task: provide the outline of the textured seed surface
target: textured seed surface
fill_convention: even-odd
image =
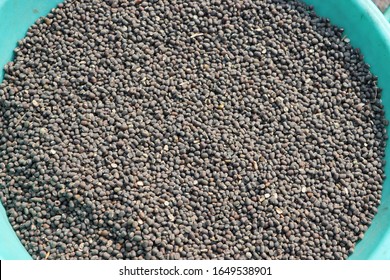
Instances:
[[[15,51],[16,59],[5,67],[5,78],[0,88],[0,194],[11,224],[30,254],[37,259],[346,259],[368,228],[380,202],[386,133],[381,91],[359,51],[352,48],[340,29],[317,17],[310,7],[295,1],[276,0],[238,1],[205,0],[199,1],[159,1],[77,0],[67,1],[31,27]]]

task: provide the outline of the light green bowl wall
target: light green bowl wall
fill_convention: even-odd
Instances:
[[[346,35],[350,38],[353,45],[361,49],[367,63],[371,65],[371,71],[379,77],[378,84],[383,90],[383,101],[386,108],[390,108],[390,71],[386,70],[390,62],[390,27],[385,18],[370,0],[303,0],[313,6],[319,15],[330,18],[333,23],[345,29]],[[28,28],[38,18],[46,14],[62,0],[0,0],[0,69],[11,59],[17,41],[23,38]],[[350,259],[390,259],[390,183],[387,179],[384,185],[382,201],[377,215],[362,241],[360,241]],[[9,223],[3,207],[0,203],[0,259],[32,259],[21,244]],[[388,144],[386,151],[386,160],[389,161],[390,153]],[[390,165],[386,164],[386,174],[390,174]],[[4,74],[0,70],[0,81]],[[388,109],[385,114],[389,120]]]

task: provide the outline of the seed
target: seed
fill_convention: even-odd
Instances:
[[[43,135],[47,134],[47,132],[48,132],[46,128],[41,128],[40,130],[40,134]]]
[[[39,105],[38,101],[34,100],[33,99],[32,104],[34,107],[38,107]]]
[[[44,22],[48,25],[51,25],[52,21],[52,20],[48,18],[44,18]]]
[[[143,239],[142,238],[140,235],[135,235],[133,238],[134,241],[139,242]]]
[[[360,111],[364,108],[364,103],[359,103],[356,107],[357,110]]]
[[[150,133],[146,130],[142,130],[141,132],[141,136],[145,137],[149,137]]]
[[[139,181],[135,184],[138,184],[136,185],[140,187],[144,186],[144,183],[141,181]]]
[[[222,110],[224,109],[224,104],[222,103],[218,105],[217,108],[217,109]]]
[[[62,3],[47,16],[33,25],[15,49],[15,60],[5,67],[5,77],[0,86],[0,195],[11,224],[33,259],[346,259],[352,251],[358,239],[363,237],[379,205],[384,175],[383,160],[387,134],[380,88],[359,51],[352,47],[341,29],[320,18],[306,5],[296,0],[210,1],[141,1],[93,0],[73,0]]]
[[[252,164],[253,164],[253,168],[254,170],[258,170],[258,165],[256,161],[253,161]]]
[[[104,252],[102,255],[103,259],[107,260],[111,258],[111,256],[108,252]]]
[[[278,214],[282,214],[283,212],[284,211],[279,208],[277,207],[276,206],[275,210],[277,213]]]

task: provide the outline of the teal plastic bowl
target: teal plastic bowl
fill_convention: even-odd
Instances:
[[[383,90],[382,100],[386,109],[390,107],[390,72],[387,68],[390,64],[390,25],[376,6],[369,0],[303,0],[313,6],[318,14],[328,18],[335,24],[344,28],[346,34],[354,47],[360,48],[365,57],[365,61],[371,66],[371,70],[378,78],[378,84]],[[14,49],[18,40],[23,38],[29,26],[33,24],[40,16],[44,16],[62,0],[0,0],[0,69],[12,58]],[[364,237],[357,245],[354,252],[349,259],[390,259],[390,181],[385,179],[381,204],[378,208],[378,212]],[[0,203],[0,259],[32,259],[22,245],[9,223],[3,207]],[[386,162],[390,156],[389,145],[387,145],[386,154]],[[385,173],[390,174],[390,165],[387,163]],[[4,74],[0,70],[0,81]],[[385,116],[389,119],[388,109]]]

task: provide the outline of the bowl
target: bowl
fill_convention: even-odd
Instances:
[[[329,18],[332,23],[344,29],[353,46],[360,49],[364,56],[366,61],[371,67],[371,72],[378,77],[378,86],[383,89],[382,101],[385,107],[387,120],[389,116],[386,108],[390,108],[390,72],[387,68],[390,64],[390,24],[371,0],[329,0],[325,1],[315,0],[302,0],[308,4],[313,6],[318,15]],[[45,15],[63,0],[0,0],[0,69],[13,58],[13,49],[17,46],[17,41],[23,38],[28,28],[40,17]],[[376,215],[364,237],[356,246],[354,252],[348,259],[390,259],[390,180],[384,180],[382,199]],[[9,222],[4,208],[0,203],[0,259],[31,259],[31,257],[20,242]],[[385,161],[389,161],[390,156],[389,145],[387,145]],[[390,166],[388,163],[385,167],[385,174],[390,174]],[[0,82],[3,77],[4,72],[0,70]],[[387,16],[390,18],[390,11]]]

